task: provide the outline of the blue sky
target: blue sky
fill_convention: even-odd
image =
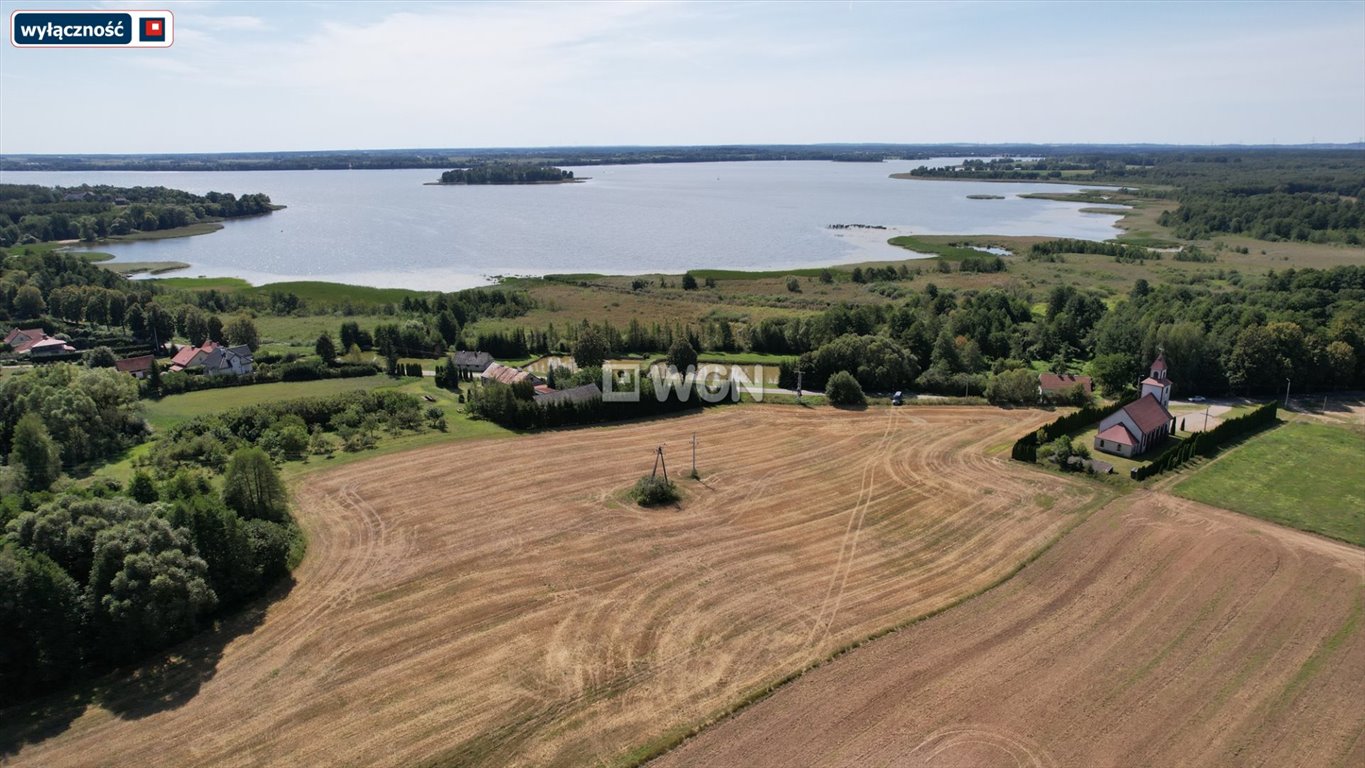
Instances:
[[[1317,3],[1002,2],[920,3],[590,3],[70,2],[0,1],[7,24],[12,10],[95,7],[170,8],[176,16],[176,43],[161,50],[46,50],[0,46],[0,153],[196,152],[366,148],[579,145],[864,142],[1030,142],[1289,143],[1358,141],[1365,137],[1365,1]]]

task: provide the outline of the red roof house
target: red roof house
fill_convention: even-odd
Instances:
[[[154,360],[153,355],[144,355],[116,361],[115,368],[120,372],[128,373],[136,378],[141,379],[148,375]]]
[[[75,352],[75,348],[61,339],[55,338],[44,338],[27,346],[26,350],[30,357],[42,357],[55,356]]]
[[[1040,373],[1039,380],[1040,394],[1045,396],[1052,395],[1060,395],[1077,386],[1081,387],[1087,397],[1091,396],[1093,387],[1092,378],[1088,376],[1069,374],[1057,374],[1049,372]]]
[[[28,352],[33,345],[48,338],[44,330],[40,328],[23,329],[15,327],[4,337],[4,343],[9,345],[14,353],[19,354]]]

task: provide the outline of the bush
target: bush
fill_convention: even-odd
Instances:
[[[1028,369],[1018,369],[1002,372],[991,378],[984,393],[991,404],[1014,404],[1035,403],[1039,401],[1038,388],[1038,374]]]
[[[672,482],[661,477],[653,476],[645,476],[637,480],[629,495],[639,506],[652,507],[676,502],[680,497],[676,485]]]
[[[847,371],[840,371],[828,378],[825,393],[828,400],[831,404],[841,406],[857,406],[866,404],[866,399],[861,386],[856,378]]]
[[[799,279],[793,276],[786,279],[786,287],[789,292],[797,293],[801,293],[802,291]]]

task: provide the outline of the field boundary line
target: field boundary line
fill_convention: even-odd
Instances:
[[[1097,512],[1124,495],[1111,488],[1096,486],[1097,495],[1074,513],[1074,519],[1060,531],[1011,569],[977,591],[960,597],[931,611],[884,628],[839,647],[827,655],[744,696],[731,706],[722,709],[694,726],[682,726],[637,749],[626,753],[619,762],[609,763],[620,768],[640,768],[670,752],[710,728],[742,714],[746,709],[765,700],[805,675],[870,643],[931,619],[978,598],[1004,585],[1044,555]]]

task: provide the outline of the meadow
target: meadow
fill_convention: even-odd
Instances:
[[[1314,532],[1365,547],[1365,488],[1361,482],[1365,459],[1365,432],[1361,428],[1292,421],[1229,450],[1226,454],[1196,469],[1174,486],[1173,492],[1183,497],[1259,517],[1299,529]]]

